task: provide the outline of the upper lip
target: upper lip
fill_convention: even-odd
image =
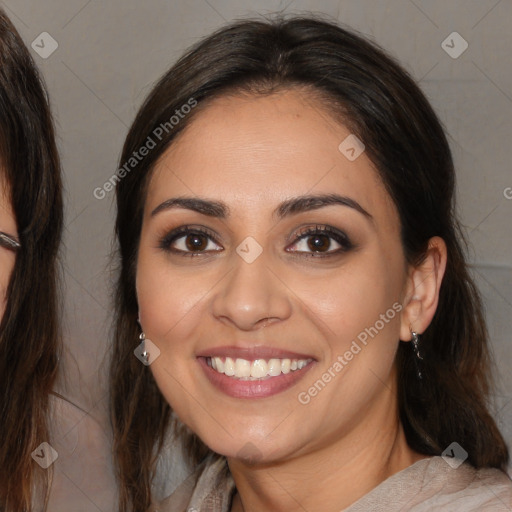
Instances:
[[[203,350],[197,354],[197,357],[229,357],[236,360],[238,358],[248,360],[264,359],[266,360],[274,358],[283,359],[316,359],[310,355],[281,349],[269,346],[256,346],[244,348],[237,346],[221,346]]]

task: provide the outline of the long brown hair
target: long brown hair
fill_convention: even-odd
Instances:
[[[0,157],[1,171],[10,192],[10,198],[18,229],[20,244],[7,290],[6,308],[0,327],[0,511],[21,512],[32,510],[32,504],[37,501],[39,511],[47,500],[51,472],[40,468],[31,457],[31,453],[43,442],[49,440],[48,417],[49,396],[56,376],[60,345],[57,291],[58,284],[56,259],[62,230],[63,212],[60,167],[46,90],[30,54],[15,28],[2,10],[0,10]]]
[[[170,408],[158,390],[150,371],[133,356],[138,337],[135,267],[147,184],[155,164],[176,137],[212,99],[226,93],[267,94],[279,89],[302,88],[305,96],[315,100],[360,139],[399,211],[403,249],[408,263],[414,265],[423,259],[430,237],[441,236],[447,244],[448,260],[436,315],[422,338],[424,380],[419,384],[410,343],[400,343],[397,358],[400,416],[410,448],[428,455],[439,455],[454,439],[469,452],[469,462],[476,467],[495,467],[504,469],[508,459],[507,447],[488,410],[487,400],[491,391],[488,340],[480,297],[468,271],[464,237],[455,214],[455,176],[450,148],[439,120],[417,84],[384,50],[351,31],[317,17],[248,21],[235,22],[199,42],[160,79],[140,109],[126,139],[120,162],[120,167],[142,146],[157,127],[169,120],[176,110],[193,98],[199,105],[156,142],[156,146],[129,172],[120,173],[117,188],[117,215],[116,228],[120,268],[116,292],[117,313],[111,373],[111,414],[114,432],[114,452],[120,487],[120,510],[143,510],[151,503],[150,486],[155,470],[155,462],[169,424]],[[198,462],[205,454],[204,445],[192,435],[191,461]]]

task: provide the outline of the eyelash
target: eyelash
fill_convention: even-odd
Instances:
[[[293,246],[300,241],[314,235],[327,235],[342,247],[338,249],[324,253],[297,251],[290,251],[293,253],[297,253],[302,257],[308,257],[323,258],[336,256],[349,251],[355,247],[346,234],[336,229],[329,226],[322,226],[316,225],[315,227],[311,227],[301,230],[293,242]],[[158,247],[163,250],[184,257],[196,257],[202,254],[207,254],[207,251],[192,252],[179,249],[174,249],[170,247],[172,243],[186,235],[192,234],[205,236],[218,245],[215,235],[209,230],[205,228],[188,226],[183,226],[170,232],[161,239]]]

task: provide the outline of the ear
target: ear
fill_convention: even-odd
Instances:
[[[416,267],[410,267],[404,288],[403,309],[401,318],[400,337],[401,341],[411,341],[411,330],[422,334],[430,324],[437,308],[439,297],[439,293],[447,262],[447,252],[446,245],[443,239],[437,236],[430,239],[424,261]]]

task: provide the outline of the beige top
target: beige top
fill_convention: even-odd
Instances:
[[[477,470],[467,463],[463,463],[454,470],[442,457],[436,456],[419,460],[409,467],[389,477],[366,495],[344,510],[344,512],[396,512],[403,511],[424,512],[428,511],[455,512],[480,512],[484,511],[503,512],[512,512],[512,480],[504,473],[496,469],[489,468]],[[168,497],[152,507],[149,512],[229,512],[235,488],[234,482],[229,472],[225,457],[211,456]]]

